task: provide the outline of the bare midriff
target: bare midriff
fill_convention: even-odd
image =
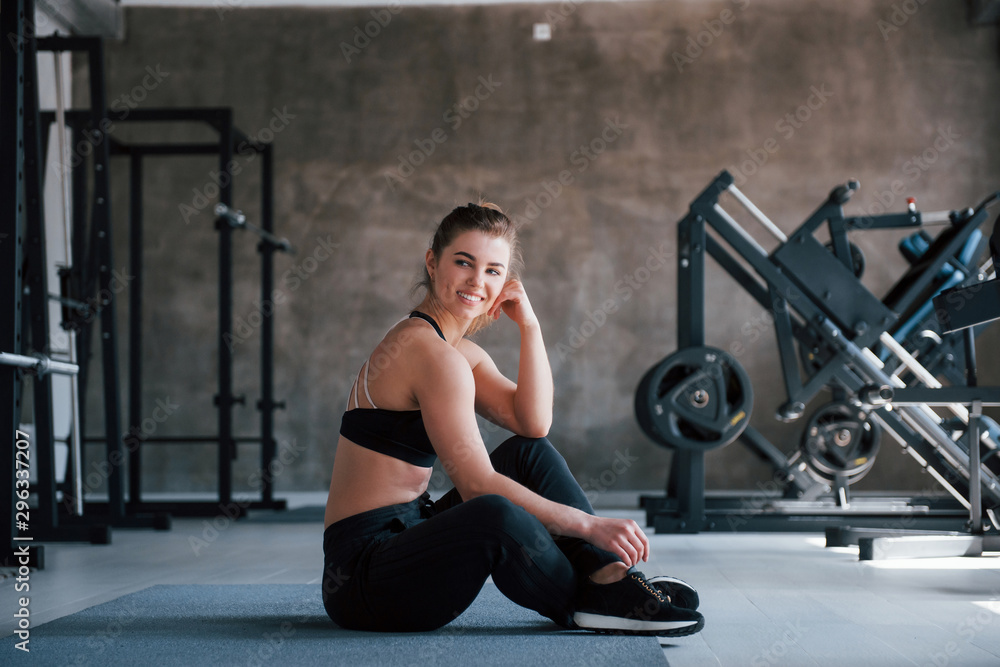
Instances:
[[[340,435],[338,442],[325,516],[325,527],[345,518],[373,509],[413,501],[426,491],[433,469],[414,465],[378,452],[364,448]]]

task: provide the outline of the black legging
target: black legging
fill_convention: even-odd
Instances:
[[[341,628],[404,632],[436,629],[453,620],[473,602],[490,574],[499,590],[515,603],[539,612],[563,627],[570,627],[577,583],[605,565],[621,560],[615,555],[575,538],[553,537],[535,517],[501,495],[485,495],[463,502],[454,488],[434,504],[426,493],[412,502],[380,508],[343,519],[329,526],[324,533],[323,601],[328,614]],[[546,438],[535,439],[513,436],[498,447],[490,456],[494,469],[548,499],[594,514],[592,507],[561,456]]]

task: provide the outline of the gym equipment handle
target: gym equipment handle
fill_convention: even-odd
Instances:
[[[267,231],[247,222],[246,217],[240,210],[233,209],[222,203],[217,203],[214,209],[216,215],[226,220],[230,227],[235,228],[247,229],[257,235],[262,239],[273,246],[278,250],[292,254],[296,253],[295,249],[287,239],[280,238]]]
[[[47,373],[52,373],[68,375],[76,375],[79,371],[79,366],[75,364],[57,361],[44,356],[32,357],[8,353],[0,352],[0,365],[4,365],[31,369],[37,372],[39,376],[45,375]]]

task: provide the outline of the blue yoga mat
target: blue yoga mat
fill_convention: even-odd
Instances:
[[[534,612],[524,609],[503,597],[492,583],[488,583],[472,606],[448,626],[430,633],[373,633],[344,630],[332,623],[323,610],[319,585],[157,585],[31,629],[30,655],[16,649],[17,636],[0,640],[0,665],[240,665],[462,665],[542,665],[549,667],[568,665],[667,665],[656,638],[606,635],[564,630]]]

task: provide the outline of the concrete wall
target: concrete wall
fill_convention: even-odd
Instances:
[[[326,489],[344,402],[354,375],[379,337],[416,302],[410,295],[433,226],[454,206],[486,195],[523,221],[527,290],[542,320],[557,385],[556,415],[551,434],[580,480],[591,490],[653,488],[663,485],[672,453],[649,442],[636,425],[632,409],[635,387],[644,372],[676,347],[676,224],[693,198],[725,167],[735,173],[743,191],[787,233],[798,227],[835,185],[856,177],[862,184],[848,211],[873,212],[882,200],[897,212],[912,195],[924,211],[968,207],[999,186],[1000,137],[993,131],[1000,88],[996,29],[969,27],[961,2],[739,0],[599,3],[442,8],[309,9],[173,8],[127,10],[125,41],[107,44],[108,100],[121,106],[232,106],[238,126],[249,135],[275,141],[277,227],[300,251],[278,259],[277,396],[289,406],[277,419],[287,462],[276,481],[278,490]],[[172,158],[146,162],[146,187],[145,416],[168,399],[178,407],[156,425],[156,435],[215,432],[216,243],[209,208],[217,165],[206,158]],[[768,315],[714,265],[708,276],[708,343],[738,353],[756,388],[753,423],[785,451],[795,450],[802,424],[782,426],[771,417],[784,398]],[[237,393],[247,393],[248,407],[237,409],[238,432],[256,429],[256,376],[260,313],[255,242],[237,238],[237,332]],[[149,447],[143,472],[150,490],[213,490],[215,451],[201,446]],[[864,282],[881,298],[908,266],[895,247],[902,233],[868,232],[855,235],[869,262]],[[738,444],[708,455],[710,488],[754,488],[770,471]],[[927,480],[888,438],[874,470],[858,488],[929,488]],[[516,329],[504,321],[478,336],[503,371],[516,374]],[[259,208],[259,164],[241,157],[235,203],[254,220]],[[113,131],[127,140],[211,138],[198,128],[120,126]],[[126,166],[114,170],[118,265],[126,263]],[[236,471],[237,489],[246,489],[256,466],[257,448],[242,445]],[[992,336],[980,349],[986,378],[996,370]],[[532,41],[532,25],[551,23],[551,41]],[[485,430],[488,447],[503,441],[503,433]],[[754,227],[754,235],[770,250],[776,242]]]

